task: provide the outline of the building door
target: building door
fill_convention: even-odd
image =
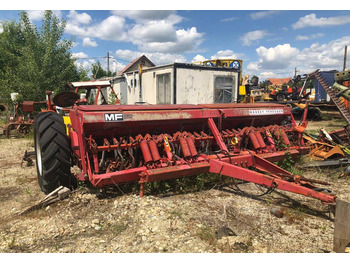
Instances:
[[[171,104],[171,90],[170,73],[166,73],[168,74],[161,74],[157,75],[157,104]]]
[[[214,103],[231,103],[235,101],[234,85],[235,85],[234,77],[232,76],[216,76],[214,79]]]

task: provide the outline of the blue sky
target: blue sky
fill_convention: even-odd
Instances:
[[[350,10],[271,10],[258,11],[254,10],[237,11],[233,10],[169,10],[120,11],[96,10],[56,10],[55,14],[67,22],[64,38],[75,37],[75,45],[72,50],[73,55],[78,58],[77,63],[88,69],[92,63],[98,60],[106,67],[106,56],[108,50],[111,56],[110,69],[114,67],[119,71],[132,60],[144,54],[157,65],[179,62],[189,62],[218,58],[234,58],[243,60],[243,74],[258,75],[261,79],[272,77],[284,77],[293,76],[295,66],[302,75],[319,68],[323,70],[342,69],[343,64],[344,46],[350,44]],[[18,10],[0,10],[0,23],[7,20],[18,19]],[[42,17],[43,11],[28,10],[29,16],[34,24],[39,25]]]

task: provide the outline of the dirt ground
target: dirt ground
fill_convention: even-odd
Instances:
[[[20,216],[16,214],[45,196],[38,187],[35,166],[20,165],[24,150],[32,150],[33,142],[31,138],[0,138],[0,253],[42,252],[58,253],[67,252],[78,253],[82,252],[97,253],[103,252],[122,253],[155,253],[159,252],[196,253],[208,252],[261,253],[316,253],[331,252],[333,247],[334,216],[328,214],[328,209],[317,200],[277,190],[270,194],[259,198],[251,198],[243,196],[236,190],[215,182],[198,191],[194,190],[184,193],[176,193],[170,188],[167,194],[148,194],[141,199],[136,192],[126,192],[121,189],[95,190],[81,186],[66,199],[42,209],[36,210]],[[338,178],[343,168],[333,169],[294,170],[305,177],[324,180],[332,184],[331,188],[339,198],[350,202],[350,177]],[[333,130],[339,127],[326,121],[311,123],[309,128],[314,131],[323,126],[327,126]],[[271,208],[279,208],[284,214],[283,218],[278,218],[270,213]]]

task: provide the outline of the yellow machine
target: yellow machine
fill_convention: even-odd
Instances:
[[[247,103],[252,103],[259,102],[264,100],[264,95],[263,89],[259,87],[258,80],[259,78],[255,76],[252,77],[252,80],[249,80],[249,75],[244,75],[243,80],[240,86],[239,87],[239,95],[241,98],[240,102]],[[248,87],[248,92],[247,90]]]
[[[63,116],[64,123],[66,126],[66,130],[68,136],[69,134],[69,129],[68,125],[71,125],[71,120],[69,116]]]
[[[243,60],[235,59],[213,59],[211,60],[206,60],[197,62],[193,62],[193,64],[198,64],[203,66],[222,67],[226,67],[233,68],[239,70],[239,77],[240,85],[242,82],[242,76]]]

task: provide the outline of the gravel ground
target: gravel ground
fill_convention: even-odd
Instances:
[[[103,252],[122,253],[217,253],[221,252],[230,253],[291,253],[316,253],[331,252],[333,245],[333,221],[327,213],[328,209],[318,201],[294,194],[278,191],[257,199],[241,196],[238,192],[227,187],[219,187],[216,183],[196,192],[181,193],[157,194],[149,194],[142,198],[133,192],[123,194],[118,188],[103,190],[94,190],[81,186],[66,199],[42,209],[36,210],[20,216],[15,214],[44,197],[37,183],[35,167],[31,166],[21,166],[21,160],[24,150],[31,150],[32,139],[21,139],[0,139],[0,203],[0,252],[5,253],[39,252],[99,253]],[[341,169],[310,171],[302,173],[307,177],[324,180],[332,183],[332,188],[340,199],[350,201],[350,177],[338,179]],[[272,207],[277,207],[285,214],[281,219],[269,213]]]

